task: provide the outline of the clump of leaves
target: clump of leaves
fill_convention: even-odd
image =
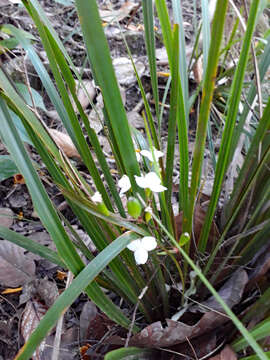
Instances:
[[[256,341],[264,337],[269,326],[269,319],[264,320],[254,331],[249,332],[230,308],[238,304],[249,279],[246,271],[235,272],[235,268],[255,260],[252,255],[268,249],[269,217],[269,154],[270,101],[257,104],[263,111],[258,111],[256,99],[260,99],[258,83],[262,83],[269,64],[269,37],[261,40],[254,80],[248,77],[248,68],[256,20],[264,5],[257,0],[252,1],[239,55],[231,79],[230,92],[225,101],[224,112],[219,111],[221,139],[219,149],[213,147],[211,110],[216,109],[214,94],[219,63],[227,64],[226,60],[238,25],[237,21],[228,45],[222,50],[223,31],[229,1],[218,0],[212,23],[212,36],[210,36],[210,20],[207,14],[207,2],[202,1],[203,17],[203,73],[201,82],[193,95],[189,93],[185,40],[181,7],[177,1],[173,1],[174,25],[172,29],[165,0],[156,0],[155,4],[168,57],[170,76],[170,105],[167,140],[164,146],[160,142],[163,107],[159,100],[152,1],[142,1],[144,18],[145,36],[154,100],[154,116],[135,66],[134,69],[145,107],[143,114],[146,138],[129,124],[114,71],[96,1],[76,0],[76,7],[81,24],[84,41],[94,80],[102,94],[104,103],[102,125],[109,142],[117,171],[118,183],[113,175],[98,138],[77,95],[75,77],[84,89],[81,77],[38,2],[34,0],[24,0],[23,3],[35,23],[48,58],[53,81],[39,58],[31,41],[12,25],[6,26],[24,49],[32,63],[80,158],[91,177],[91,184],[70,160],[39,116],[34,105],[31,110],[4,71],[0,69],[0,86],[1,136],[25,181],[32,198],[34,207],[56,246],[55,260],[64,264],[76,276],[71,285],[53,304],[16,358],[28,359],[67,306],[71,304],[82,291],[112,320],[128,330],[127,344],[152,348],[174,346],[198,335],[197,329],[215,328],[230,319],[243,338],[232,345],[237,352],[249,345],[260,359],[268,358]],[[96,245],[98,255],[91,253],[75,230],[73,242],[62,223],[63,216],[53,205],[28,156],[11,117],[12,112],[19,117],[32,143],[84,230]],[[212,153],[214,180],[206,211],[202,209],[203,187],[206,180],[202,174],[207,137]],[[193,102],[201,90],[193,155],[189,154],[189,115]],[[222,192],[230,166],[236,154],[246,152],[231,189]],[[173,177],[176,145],[179,149],[179,207],[176,214],[173,210]],[[197,324],[190,326],[184,323],[183,314],[192,314],[193,301],[199,301],[204,309],[212,310],[203,315]],[[129,317],[102,291],[101,286],[112,290],[124,299],[134,315]],[[106,359],[136,354],[142,350],[127,348],[107,355]],[[260,299],[251,306],[251,310],[257,307],[261,308],[260,322],[267,315]],[[10,240],[12,232],[0,228],[0,235]],[[137,309],[143,316],[143,322],[136,321]],[[83,263],[80,250],[89,261],[88,266]],[[187,329],[184,338],[178,337],[183,328]],[[123,339],[114,339],[115,344],[124,345]],[[265,291],[261,298],[269,299],[269,291]],[[161,325],[166,318],[167,328]],[[153,334],[158,334],[158,344]],[[214,296],[206,300],[210,293]],[[174,299],[177,292],[177,305]]]

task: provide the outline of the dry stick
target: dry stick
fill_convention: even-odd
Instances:
[[[199,360],[204,360],[210,358],[208,357],[215,353],[221,348],[222,348],[225,342],[223,340],[221,344],[220,344],[214,349],[210,352],[204,356],[198,359]]]
[[[191,360],[195,360],[194,358],[188,355],[172,350],[166,348],[158,347],[155,349],[159,350],[169,353],[182,356],[183,357],[186,359]],[[199,358],[198,360],[200,360]]]
[[[186,335],[186,340],[188,343],[194,355],[196,360],[198,360],[198,358],[195,350],[192,344],[187,336]]]
[[[140,2],[134,10],[133,10],[127,23],[127,27],[129,26],[136,14],[141,6],[141,4]]]
[[[138,308],[141,301],[148,289],[149,285],[155,276],[158,270],[158,268],[157,268],[152,275],[148,281],[147,284],[142,290],[139,296],[138,295],[138,300],[135,306],[132,317],[131,325],[130,325],[128,334],[125,342],[125,346],[123,347],[128,347],[129,342],[132,334],[132,330],[134,326],[135,322],[136,314]]]
[[[29,92],[33,108],[35,114],[38,115],[38,113],[34,99],[32,92],[32,91],[29,79],[27,67],[26,66],[25,57],[23,57],[23,62],[24,72],[26,83],[27,88]]]
[[[135,306],[132,317],[132,321],[130,327],[126,340],[125,345],[125,347],[128,347],[128,345],[132,332],[132,330],[134,326],[136,314],[138,307],[140,303],[140,302],[148,289],[148,286],[147,286],[143,288],[143,289],[138,297],[138,301]]]
[[[234,10],[236,14],[239,19],[239,20],[244,32],[246,31],[246,25],[244,20],[240,12],[237,7],[233,1],[234,0],[229,0],[230,3]]]
[[[171,350],[166,348],[158,347],[157,349],[162,351],[178,355],[180,355],[190,360],[195,360],[194,358],[185,354]],[[209,358],[209,356],[213,355],[215,353],[221,348],[223,347],[224,343],[224,341],[222,341],[222,343],[217,346],[217,347],[207,354],[200,358],[196,358],[199,360],[205,360]]]
[[[53,351],[51,360],[57,360],[59,355],[60,345],[61,341],[62,329],[63,325],[64,313],[59,319],[57,323],[56,333],[55,336],[53,347]],[[71,283],[73,278],[73,274],[69,271],[65,288],[67,289]]]

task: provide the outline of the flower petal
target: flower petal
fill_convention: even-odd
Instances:
[[[146,236],[148,237],[143,237],[141,240],[141,245],[145,250],[149,251],[153,250],[157,247],[157,243],[155,238],[150,236]]]
[[[135,175],[135,179],[138,186],[142,188],[148,188],[152,191],[157,192],[161,192],[165,190],[167,190],[167,188],[162,185],[161,184],[161,180],[155,172],[149,172],[149,173],[144,176],[145,175],[143,175],[139,177]]]
[[[101,194],[97,191],[91,198],[92,201],[96,203],[101,203],[103,202]]]
[[[154,184],[161,184],[161,181],[158,175],[154,172],[150,172],[145,175],[145,179],[148,183],[149,185]]]
[[[136,151],[135,153],[137,161],[140,162],[141,160],[141,156],[139,151]]]
[[[152,184],[150,188],[151,191],[156,192],[162,192],[166,190],[167,190],[167,188],[160,184]]]
[[[156,192],[161,192],[165,190],[167,190],[167,188],[162,185],[161,184],[161,180],[155,172],[149,172],[145,177],[145,182],[147,182],[148,186],[149,187],[151,191]]]
[[[135,240],[134,240],[129,244],[127,246],[128,249],[134,252],[140,248],[141,248],[141,239],[137,239]]]
[[[135,260],[138,265],[143,264],[145,264],[148,258],[148,253],[146,249],[145,251],[145,249],[141,247],[137,249],[134,253]]]
[[[152,151],[147,150],[143,150],[139,153],[142,153],[140,154],[146,157],[152,162],[154,161],[152,153]],[[164,155],[163,152],[160,151],[154,148],[153,147],[154,156],[156,161],[161,157]]]
[[[148,187],[148,185],[147,181],[143,175],[141,176],[140,177],[135,175],[135,180],[138,186],[142,188],[144,188]]]
[[[131,184],[129,179],[127,175],[123,175],[119,181],[118,182],[118,186],[119,186],[121,190],[120,189],[120,193],[119,195],[121,196],[131,188]]]
[[[147,206],[144,211],[149,213],[152,214],[153,212],[151,207],[149,206]]]
[[[143,150],[139,153],[141,153],[141,155],[147,158],[151,161],[153,161],[152,153],[150,151],[146,150]]]

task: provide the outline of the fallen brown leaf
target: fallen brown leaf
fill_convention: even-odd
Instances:
[[[87,108],[90,103],[90,99],[92,101],[94,98],[96,94],[96,92],[95,88],[90,80],[83,80],[83,84],[86,90],[86,93],[82,85],[80,85],[79,81],[76,81],[77,95],[79,101],[81,105],[84,110]],[[76,104],[71,95],[71,102],[75,111],[78,113],[79,111],[77,108]]]
[[[153,323],[145,328],[140,332],[132,337],[129,342],[129,346],[138,346],[154,348],[163,347],[169,347],[186,342],[187,338],[190,340],[213,330],[229,321],[228,317],[209,310],[209,313],[204,314],[200,320],[193,326],[181,322],[168,319],[166,320],[166,324],[165,328],[160,321]],[[114,335],[110,340],[111,343],[119,345],[123,345],[126,340]]]
[[[25,309],[22,316],[21,327],[21,333],[26,343],[29,338],[38,325],[39,325],[40,321],[45,314],[47,310],[47,307],[46,307],[40,302],[36,300],[29,300],[26,305]],[[32,360],[42,360],[41,355],[44,350],[46,342],[46,340],[43,340],[32,356]]]
[[[53,139],[60,149],[64,152],[67,157],[70,157],[81,158],[80,155],[74,145],[69,135],[66,134],[54,129],[49,129],[49,132]]]
[[[12,210],[8,208],[0,208],[0,225],[5,227],[10,228],[12,226],[13,222],[13,220],[14,214]]]
[[[99,10],[100,16],[102,19],[102,20],[108,22],[106,23],[111,23],[115,21],[120,21],[127,17],[133,9],[134,10],[138,5],[135,3],[130,1],[126,1],[119,9],[115,10],[111,9],[112,10]]]
[[[4,286],[13,287],[17,287],[26,283],[30,281],[35,274],[35,269],[36,269],[34,261],[28,258],[24,253],[24,249],[6,240],[0,240],[0,284]]]
[[[21,296],[20,297],[20,304],[23,304],[29,301],[30,299],[35,298],[39,299],[48,307],[50,307],[54,302],[58,296],[59,294],[57,286],[55,282],[50,281],[45,278],[43,279],[36,279],[31,282],[27,283],[23,288],[23,292]]]
[[[200,84],[203,78],[203,70],[202,57],[200,57],[195,63],[193,67],[194,78],[197,84]]]
[[[169,319],[166,319],[166,327],[159,321],[151,324],[145,328],[140,332],[132,337],[129,342],[129,346],[138,346],[155,348],[162,347],[171,347],[196,338],[199,342],[199,337],[206,335],[223,326],[230,321],[229,317],[224,314],[218,303],[216,303],[214,298],[211,298],[202,304],[216,310],[214,311],[209,311],[204,314],[196,324],[192,325],[188,325],[182,322]],[[241,270],[225,283],[223,287],[219,290],[219,294],[230,308],[240,302],[243,291],[248,279],[247,274],[245,270]],[[115,344],[124,344],[125,340],[118,337],[114,337],[110,340]]]
[[[89,339],[93,339],[98,340],[102,339],[107,332],[110,327],[114,324],[105,314],[99,312],[95,304],[89,301],[84,304],[80,318],[80,328],[81,340]]]

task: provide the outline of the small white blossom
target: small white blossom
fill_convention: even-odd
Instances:
[[[121,189],[119,195],[121,196],[131,188],[131,184],[129,179],[127,175],[123,175],[119,181],[118,180],[118,185],[120,188]]]
[[[141,155],[147,157],[152,163],[154,160],[152,155],[152,151],[144,150],[143,149],[140,153]],[[160,151],[155,148],[153,148],[154,157],[156,161],[161,157],[165,154],[164,153]]]
[[[135,179],[138,186],[145,189],[145,188],[149,188],[151,191],[156,192],[161,192],[165,190],[167,190],[167,188],[162,185],[161,184],[161,180],[155,172],[150,172],[147,174],[139,177],[135,175]]]
[[[148,258],[148,251],[154,250],[157,246],[157,243],[155,238],[150,236],[147,236],[140,239],[137,239],[131,242],[127,247],[130,250],[134,252],[134,254],[135,260],[138,265],[143,264],[145,264]]]
[[[147,206],[144,211],[149,213],[152,214],[153,212],[151,207],[149,206]]]
[[[103,202],[101,194],[97,191],[91,198],[92,201],[96,203],[101,203]]]

